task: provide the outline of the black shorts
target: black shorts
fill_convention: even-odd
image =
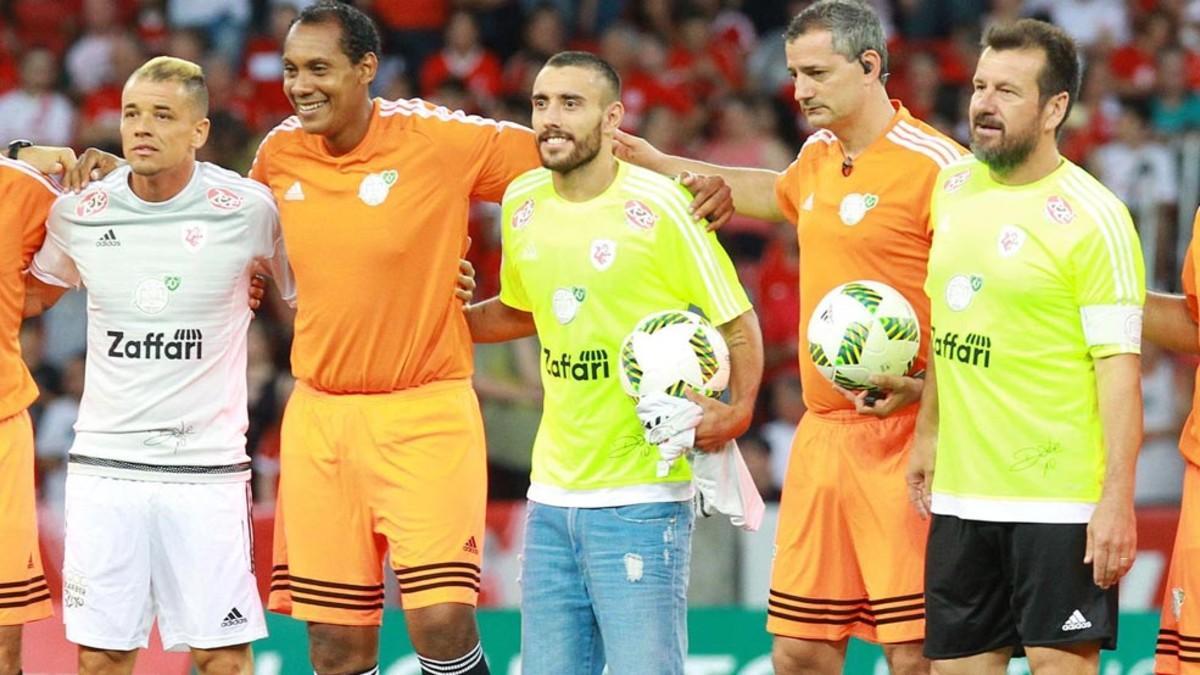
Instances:
[[[925,656],[932,659],[955,659],[1013,646],[1015,655],[1023,654],[1023,646],[1049,646],[1099,641],[1104,649],[1115,649],[1117,634],[1118,598],[1116,585],[1105,591],[1094,584],[1092,566],[1082,563],[1086,547],[1086,524],[1003,523],[965,520],[952,516],[933,515],[927,546],[926,569],[926,623]]]

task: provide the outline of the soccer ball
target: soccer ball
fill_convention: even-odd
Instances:
[[[699,314],[682,310],[669,310],[652,314],[642,319],[625,339],[621,347],[619,373],[622,386],[629,395],[636,398],[650,392],[663,392],[683,398],[688,387],[713,398],[726,388],[729,378],[730,364],[728,348],[720,332]]]
[[[894,288],[877,281],[859,280],[836,287],[822,298],[810,318],[807,335],[812,361],[822,375],[835,384],[851,390],[878,391],[867,379],[873,374],[905,375],[912,365],[920,346],[920,330],[916,314],[909,302]]]

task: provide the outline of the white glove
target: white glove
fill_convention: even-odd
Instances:
[[[729,441],[719,451],[710,453],[698,452],[692,456],[693,479],[697,489],[696,509],[704,518],[719,512],[728,516],[734,526],[749,531],[759,530],[765,510],[765,506],[742,455],[735,441]]]
[[[695,438],[695,429],[699,424],[702,417],[702,408],[688,399],[671,396],[665,393],[656,392],[642,396],[637,404],[636,411],[646,433],[646,441],[658,448],[660,456],[657,472],[657,477],[664,477],[669,473],[671,465],[688,450],[694,446]]]

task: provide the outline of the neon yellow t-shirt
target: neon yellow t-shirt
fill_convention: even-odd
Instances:
[[[934,234],[925,289],[931,299],[934,361],[939,404],[938,443],[933,488],[933,512],[967,519],[1009,522],[1087,523],[1100,495],[1106,462],[1094,361],[1118,353],[1139,353],[1142,309],[1145,292],[1141,248],[1127,209],[1112,193],[1081,168],[1065,160],[1054,172],[1031,184],[1010,187],[993,181],[986,166],[970,157],[941,171],[930,206]]]
[[[541,364],[545,395],[542,419],[533,448],[530,499],[559,506],[605,506],[651,501],[686,499],[691,496],[690,469],[685,461],[677,461],[668,476],[657,477],[658,450],[647,443],[632,400],[621,388],[618,371],[620,344],[637,322],[650,313],[670,309],[698,308],[714,325],[722,325],[746,312],[751,306],[728,257],[713,235],[687,215],[691,194],[670,179],[620,161],[615,181],[600,195],[585,202],[570,202],[558,196],[548,169],[533,170],[513,180],[505,195],[502,208],[501,302],[511,307],[532,313],[542,345]]]

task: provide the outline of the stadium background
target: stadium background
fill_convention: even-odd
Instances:
[[[786,21],[809,2],[787,0],[358,0],[380,23],[386,51],[373,92],[387,98],[420,96],[452,108],[528,124],[528,89],[540,64],[550,54],[569,47],[597,51],[617,67],[625,83],[626,126],[661,148],[721,163],[783,169],[809,131],[792,103],[781,38]],[[1061,145],[1066,156],[1090,169],[1130,206],[1143,239],[1150,287],[1175,291],[1200,185],[1200,0],[875,0],[890,33],[890,91],[916,115],[964,141],[964,117],[979,36],[989,24],[1024,15],[1040,16],[1065,26],[1086,50],[1086,79]],[[260,137],[291,111],[279,85],[281,38],[303,0],[0,0],[0,139],[29,138],[42,143],[119,150],[119,91],[128,74],[150,56],[167,53],[204,64],[210,85],[213,128],[202,158],[244,172]],[[534,341],[478,347],[476,386],[485,409],[490,457],[490,506],[483,595],[483,634],[495,673],[516,673],[518,565],[529,450],[539,413],[538,348]],[[1149,673],[1157,611],[1175,525],[1183,464],[1175,441],[1189,408],[1194,362],[1147,347],[1144,360],[1146,440],[1138,466],[1139,556],[1123,587],[1122,649],[1104,665],[1104,674]],[[754,427],[740,444],[766,498],[776,502],[794,426],[804,411],[796,369],[798,296],[795,233],[790,226],[738,218],[720,233],[758,310],[766,343],[768,370]],[[764,611],[775,512],[773,507],[762,533],[736,533],[726,522],[702,521],[694,543],[690,674],[770,673]],[[43,393],[34,406],[43,546],[52,587],[59,589],[65,461],[82,384],[85,300],[73,293],[45,317],[25,323],[21,345]],[[290,316],[279,302],[269,302],[250,329],[250,451],[254,459],[258,570],[268,570],[280,414],[292,383],[288,371]],[[258,646],[259,673],[307,672],[302,627],[288,618],[272,617],[272,638]],[[472,210],[473,249],[481,299],[497,290],[499,251],[496,206],[480,204]],[[72,672],[73,656],[56,618],[28,628],[26,672]],[[385,629],[383,671],[394,675],[419,672],[407,654],[398,614],[390,614]],[[139,659],[139,673],[186,672],[186,661],[152,652]],[[881,673],[877,652],[855,645],[847,672]],[[395,608],[396,590],[389,585],[388,602]]]

